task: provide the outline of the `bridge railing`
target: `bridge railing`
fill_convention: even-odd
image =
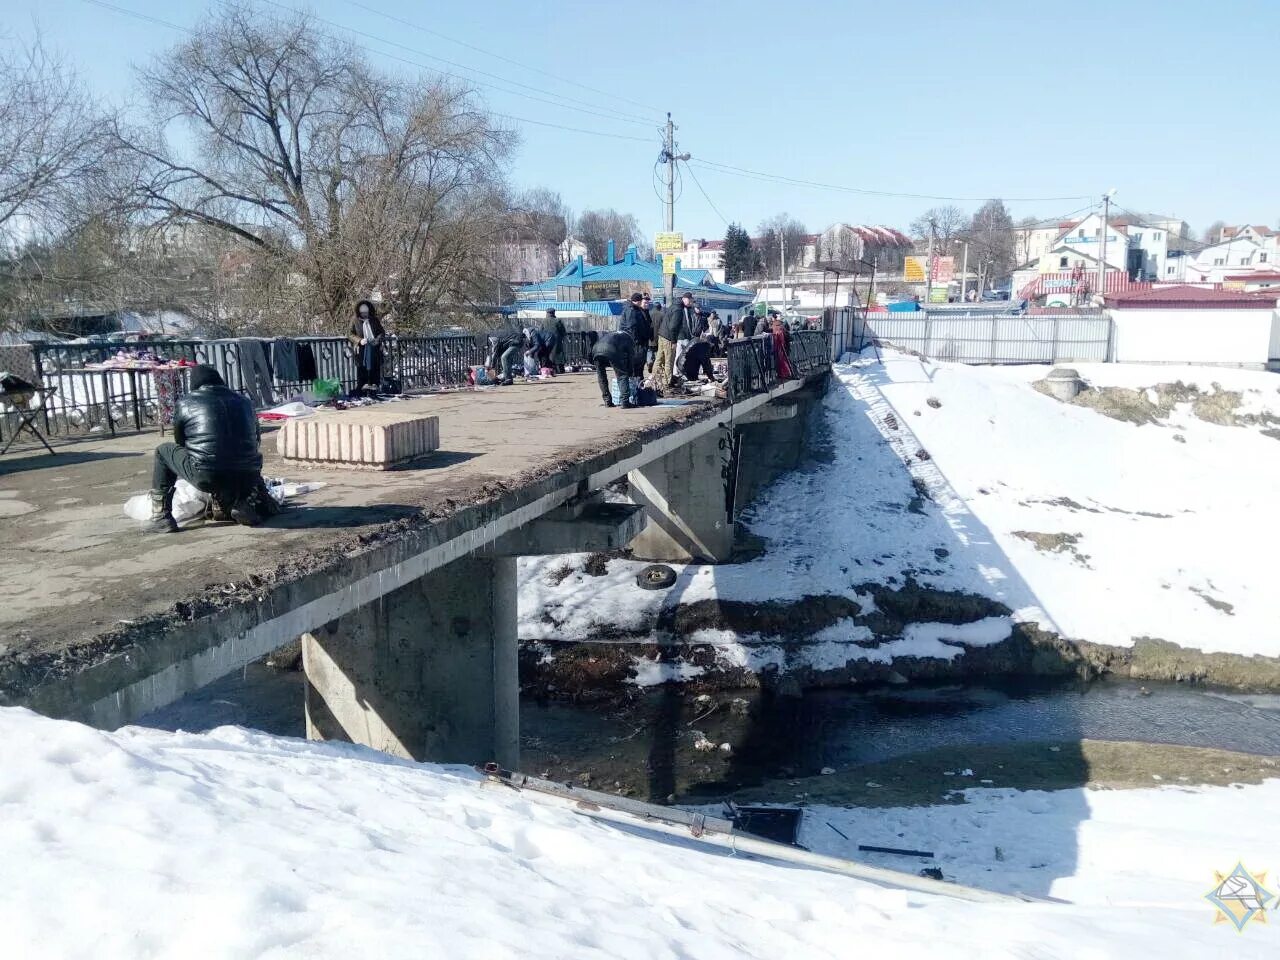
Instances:
[[[276,402],[306,391],[311,381],[297,378],[292,368],[281,364],[277,349],[291,351],[294,343],[309,347],[318,377],[337,381],[348,391],[356,386],[357,367],[345,337],[298,337],[289,339],[156,340],[139,343],[35,343],[28,348],[36,380],[53,391],[44,395],[39,422],[44,432],[54,436],[70,436],[155,427],[166,416],[169,386],[152,376],[132,374],[126,370],[96,371],[85,369],[112,359],[120,349],[145,349],[165,359],[207,364],[217,369],[228,386],[264,405],[272,393]],[[384,350],[383,375],[397,379],[405,390],[464,386],[469,367],[484,363],[488,343],[483,335],[388,336]],[[727,341],[728,396],[731,401],[770,390],[779,383],[779,369],[771,336],[764,334],[752,338]],[[792,332],[788,354],[793,376],[808,376],[829,362],[828,339],[823,331]],[[599,334],[594,331],[570,331],[565,338],[564,357],[569,366],[591,366],[591,351]],[[0,443],[9,439],[19,422],[15,412],[0,410]]]
[[[727,373],[727,396],[730,402],[736,402],[746,397],[765,392],[776,386],[782,379],[777,347],[773,335],[766,333],[751,337],[726,341]],[[790,342],[785,351],[791,377],[804,377],[819,371],[830,364],[830,340],[824,330],[805,330],[790,333]]]

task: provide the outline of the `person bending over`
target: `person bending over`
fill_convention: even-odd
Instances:
[[[153,527],[170,532],[179,530],[171,509],[177,480],[181,477],[197,489],[212,496],[214,519],[229,517],[244,525],[253,525],[277,511],[261,477],[262,457],[259,448],[259,427],[250,400],[228,388],[216,370],[206,365],[197,365],[190,374],[190,392],[178,399],[173,418],[173,440],[156,447],[151,494],[151,520]]]
[[[604,406],[614,407],[607,376],[608,368],[613,368],[619,387],[620,406],[625,409],[633,407],[630,398],[630,380],[634,372],[636,350],[634,341],[629,333],[619,331],[601,335],[591,351]]]
[[[715,382],[716,378],[713,366],[711,362],[712,350],[712,344],[708,334],[703,334],[700,338],[694,341],[684,353],[681,372],[684,379],[690,382],[697,381],[700,374],[704,374],[709,382]]]

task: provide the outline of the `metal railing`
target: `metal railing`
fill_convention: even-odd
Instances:
[[[727,374],[727,398],[732,404],[746,397],[772,390],[782,380],[776,343],[772,334],[766,333],[748,338],[733,339],[726,342]],[[786,355],[792,378],[805,377],[820,371],[830,364],[830,336],[825,330],[806,330],[791,333]]]
[[[37,343],[30,346],[30,367],[40,385],[55,389],[44,396],[38,423],[45,434],[61,437],[162,427],[170,401],[155,378],[141,371],[85,369],[108,361],[122,349],[144,349],[164,359],[206,364],[216,368],[228,386],[250,397],[259,408],[306,392],[312,381],[295,376],[296,347],[304,347],[318,377],[338,381],[346,391],[355,388],[358,368],[345,337],[301,337],[271,339],[168,340],[139,343]],[[386,337],[382,376],[399,382],[401,389],[445,389],[466,385],[469,367],[485,363],[488,344],[486,336]],[[765,391],[780,382],[772,337],[764,333],[751,339],[727,341],[730,401]],[[793,376],[807,376],[830,362],[830,332],[815,330],[792,333],[789,355]],[[564,356],[567,367],[589,367],[598,331],[569,331],[564,342]],[[0,410],[0,443],[8,439],[18,427],[18,414]],[[179,377],[173,386],[180,393],[186,381]]]

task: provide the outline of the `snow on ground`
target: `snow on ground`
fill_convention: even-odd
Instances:
[[[1217,425],[1196,419],[1182,403],[1165,422],[1138,426],[1044,396],[1030,387],[1046,367],[970,367],[885,352],[882,363],[867,355],[839,365],[824,404],[832,459],[782,477],[743,515],[752,530],[770,541],[767,554],[746,564],[680,567],[677,585],[665,592],[642,591],[633,581],[642,563],[612,560],[604,577],[582,572],[582,556],[521,561],[522,640],[587,639],[606,627],[643,629],[661,607],[704,599],[793,600],[809,594],[837,593],[870,604],[854,587],[869,583],[899,586],[908,574],[927,587],[972,591],[1006,603],[1018,621],[1032,621],[1077,639],[1125,646],[1146,635],[1209,651],[1280,655],[1280,594],[1267,582],[1280,529],[1280,442],[1255,427]],[[1176,380],[1244,392],[1240,412],[1280,414],[1280,376],[1221,368],[1080,365],[1081,375],[1102,385],[1144,388]],[[897,642],[893,654],[935,655],[940,636],[920,628]],[[827,631],[838,644],[860,639],[859,627],[845,621]],[[996,642],[1008,634],[989,622],[963,643]],[[569,563],[575,571],[558,583],[552,573]],[[851,649],[852,656],[880,656],[879,650]]]
[[[1280,864],[1280,841],[1272,833],[1245,829],[1260,811],[1280,807],[1280,779],[1253,786],[1182,788],[1168,785],[1136,790],[1069,789],[1049,792],[975,787],[961,791],[965,802],[927,807],[881,808],[806,807],[799,842],[814,851],[900,870],[933,865],[958,882],[987,889],[1059,898],[1080,905],[1118,906],[1129,902],[1184,906],[1212,920],[1213,908],[1199,899],[1213,884],[1213,872],[1229,873],[1238,861],[1272,879]],[[857,852],[858,844],[934,852],[933,860]],[[957,788],[974,783],[957,770]]]
[[[1263,823],[1247,809],[1273,810],[1280,796],[1275,784],[1209,793],[1176,837],[1158,837],[1156,821],[1126,832],[1121,808],[1111,808],[1097,829],[1058,818],[1057,835],[1069,846],[1075,833],[1126,873],[1103,884],[1087,857],[1078,888],[1082,904],[974,904],[897,891],[822,872],[772,865],[684,841],[647,840],[644,831],[587,820],[568,809],[502,789],[483,789],[467,769],[405,763],[364,748],[275,738],[230,727],[195,736],[131,728],[111,734],[13,709],[0,709],[0,891],[0,956],[30,960],[188,958],[492,958],[643,958],[1000,957],[1275,956],[1275,928],[1253,925],[1242,934],[1209,923],[1210,910],[1191,881],[1202,867],[1229,870],[1237,854],[1269,860],[1254,869],[1279,868],[1275,842],[1261,830],[1241,848],[1213,825]],[[939,848],[956,848],[946,830],[968,830],[956,807],[926,822]],[[1062,891],[1078,889],[1065,878],[1069,859],[1047,850]],[[1173,857],[1175,838],[1197,837],[1200,845]],[[882,811],[890,830],[909,812]],[[1011,864],[1022,864],[1028,853],[1010,844]],[[1147,906],[1108,903],[1106,892]],[[1017,814],[1032,832],[1035,808]]]

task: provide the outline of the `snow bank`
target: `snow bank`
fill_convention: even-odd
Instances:
[[[737,565],[681,567],[676,585],[663,593],[641,590],[633,581],[642,564],[614,560],[601,578],[582,572],[583,556],[521,560],[521,639],[551,641],[595,638],[603,627],[643,631],[663,606],[714,598],[749,601],[796,600],[808,594],[840,594],[870,606],[859,585],[900,586],[908,576],[927,587],[976,593],[1002,602],[1021,620],[1082,640],[1126,646],[1144,635],[1210,651],[1280,656],[1280,594],[1268,582],[1273,546],[1280,538],[1280,442],[1251,427],[1220,426],[1197,419],[1181,406],[1164,422],[1139,426],[1048,398],[1031,388],[1047,367],[969,367],[886,353],[882,363],[866,356],[835,367],[835,381],[824,402],[831,460],[787,475],[771,486],[743,516],[753,531],[769,540],[766,555]],[[1143,388],[1180,379],[1210,392],[1216,385],[1243,393],[1241,412],[1280,415],[1280,378],[1265,373],[1220,369],[1085,364],[1079,370],[1100,385]],[[881,658],[884,648],[863,649],[845,642],[832,656]],[[903,639],[915,647],[957,649],[925,639],[922,626]],[[569,563],[575,571],[557,583],[551,573]],[[955,638],[964,643],[992,642],[986,634]]]
[[[1136,902],[1194,913],[1209,922],[1214,910],[1200,898],[1213,884],[1213,871],[1228,873],[1241,859],[1252,871],[1266,871],[1269,880],[1280,861],[1280,841],[1270,832],[1244,829],[1260,811],[1280,808],[1280,779],[1253,786],[1180,788],[1171,786],[1119,791],[1075,789],[1050,792],[975,788],[963,789],[964,803],[910,808],[845,808],[815,805],[807,808],[799,841],[815,851],[897,869],[912,869],[931,863],[962,884],[1006,892],[1033,892],[1084,904],[1115,907]],[[931,851],[933,860],[857,852],[857,844]],[[1142,949],[1137,956],[1159,956],[1159,950]],[[1235,948],[1235,944],[1212,951],[1217,956]],[[975,781],[957,778],[959,787]],[[1188,949],[1175,955],[1193,955]]]
[[[229,727],[198,736],[126,729],[111,735],[13,708],[0,710],[0,890],[0,956],[20,958],[208,958],[492,958],[806,958],[866,956],[950,958],[1164,956],[1263,956],[1259,943],[1274,951],[1268,928],[1250,928],[1243,937],[1208,923],[1207,905],[1155,871],[1185,868],[1139,845],[1155,828],[1145,821],[1129,841],[1129,899],[1151,902],[1151,907],[1108,907],[1093,893],[1088,905],[977,905],[893,891],[838,876],[758,862],[685,842],[659,842],[505,790],[482,790],[469,770],[405,763],[366,749],[272,738]],[[1271,786],[1243,790],[1235,804],[1206,802],[1195,822],[1202,825],[1219,810],[1235,825],[1259,820],[1235,815],[1250,796],[1272,809],[1280,795]],[[1235,865],[1205,857],[1218,870]]]

